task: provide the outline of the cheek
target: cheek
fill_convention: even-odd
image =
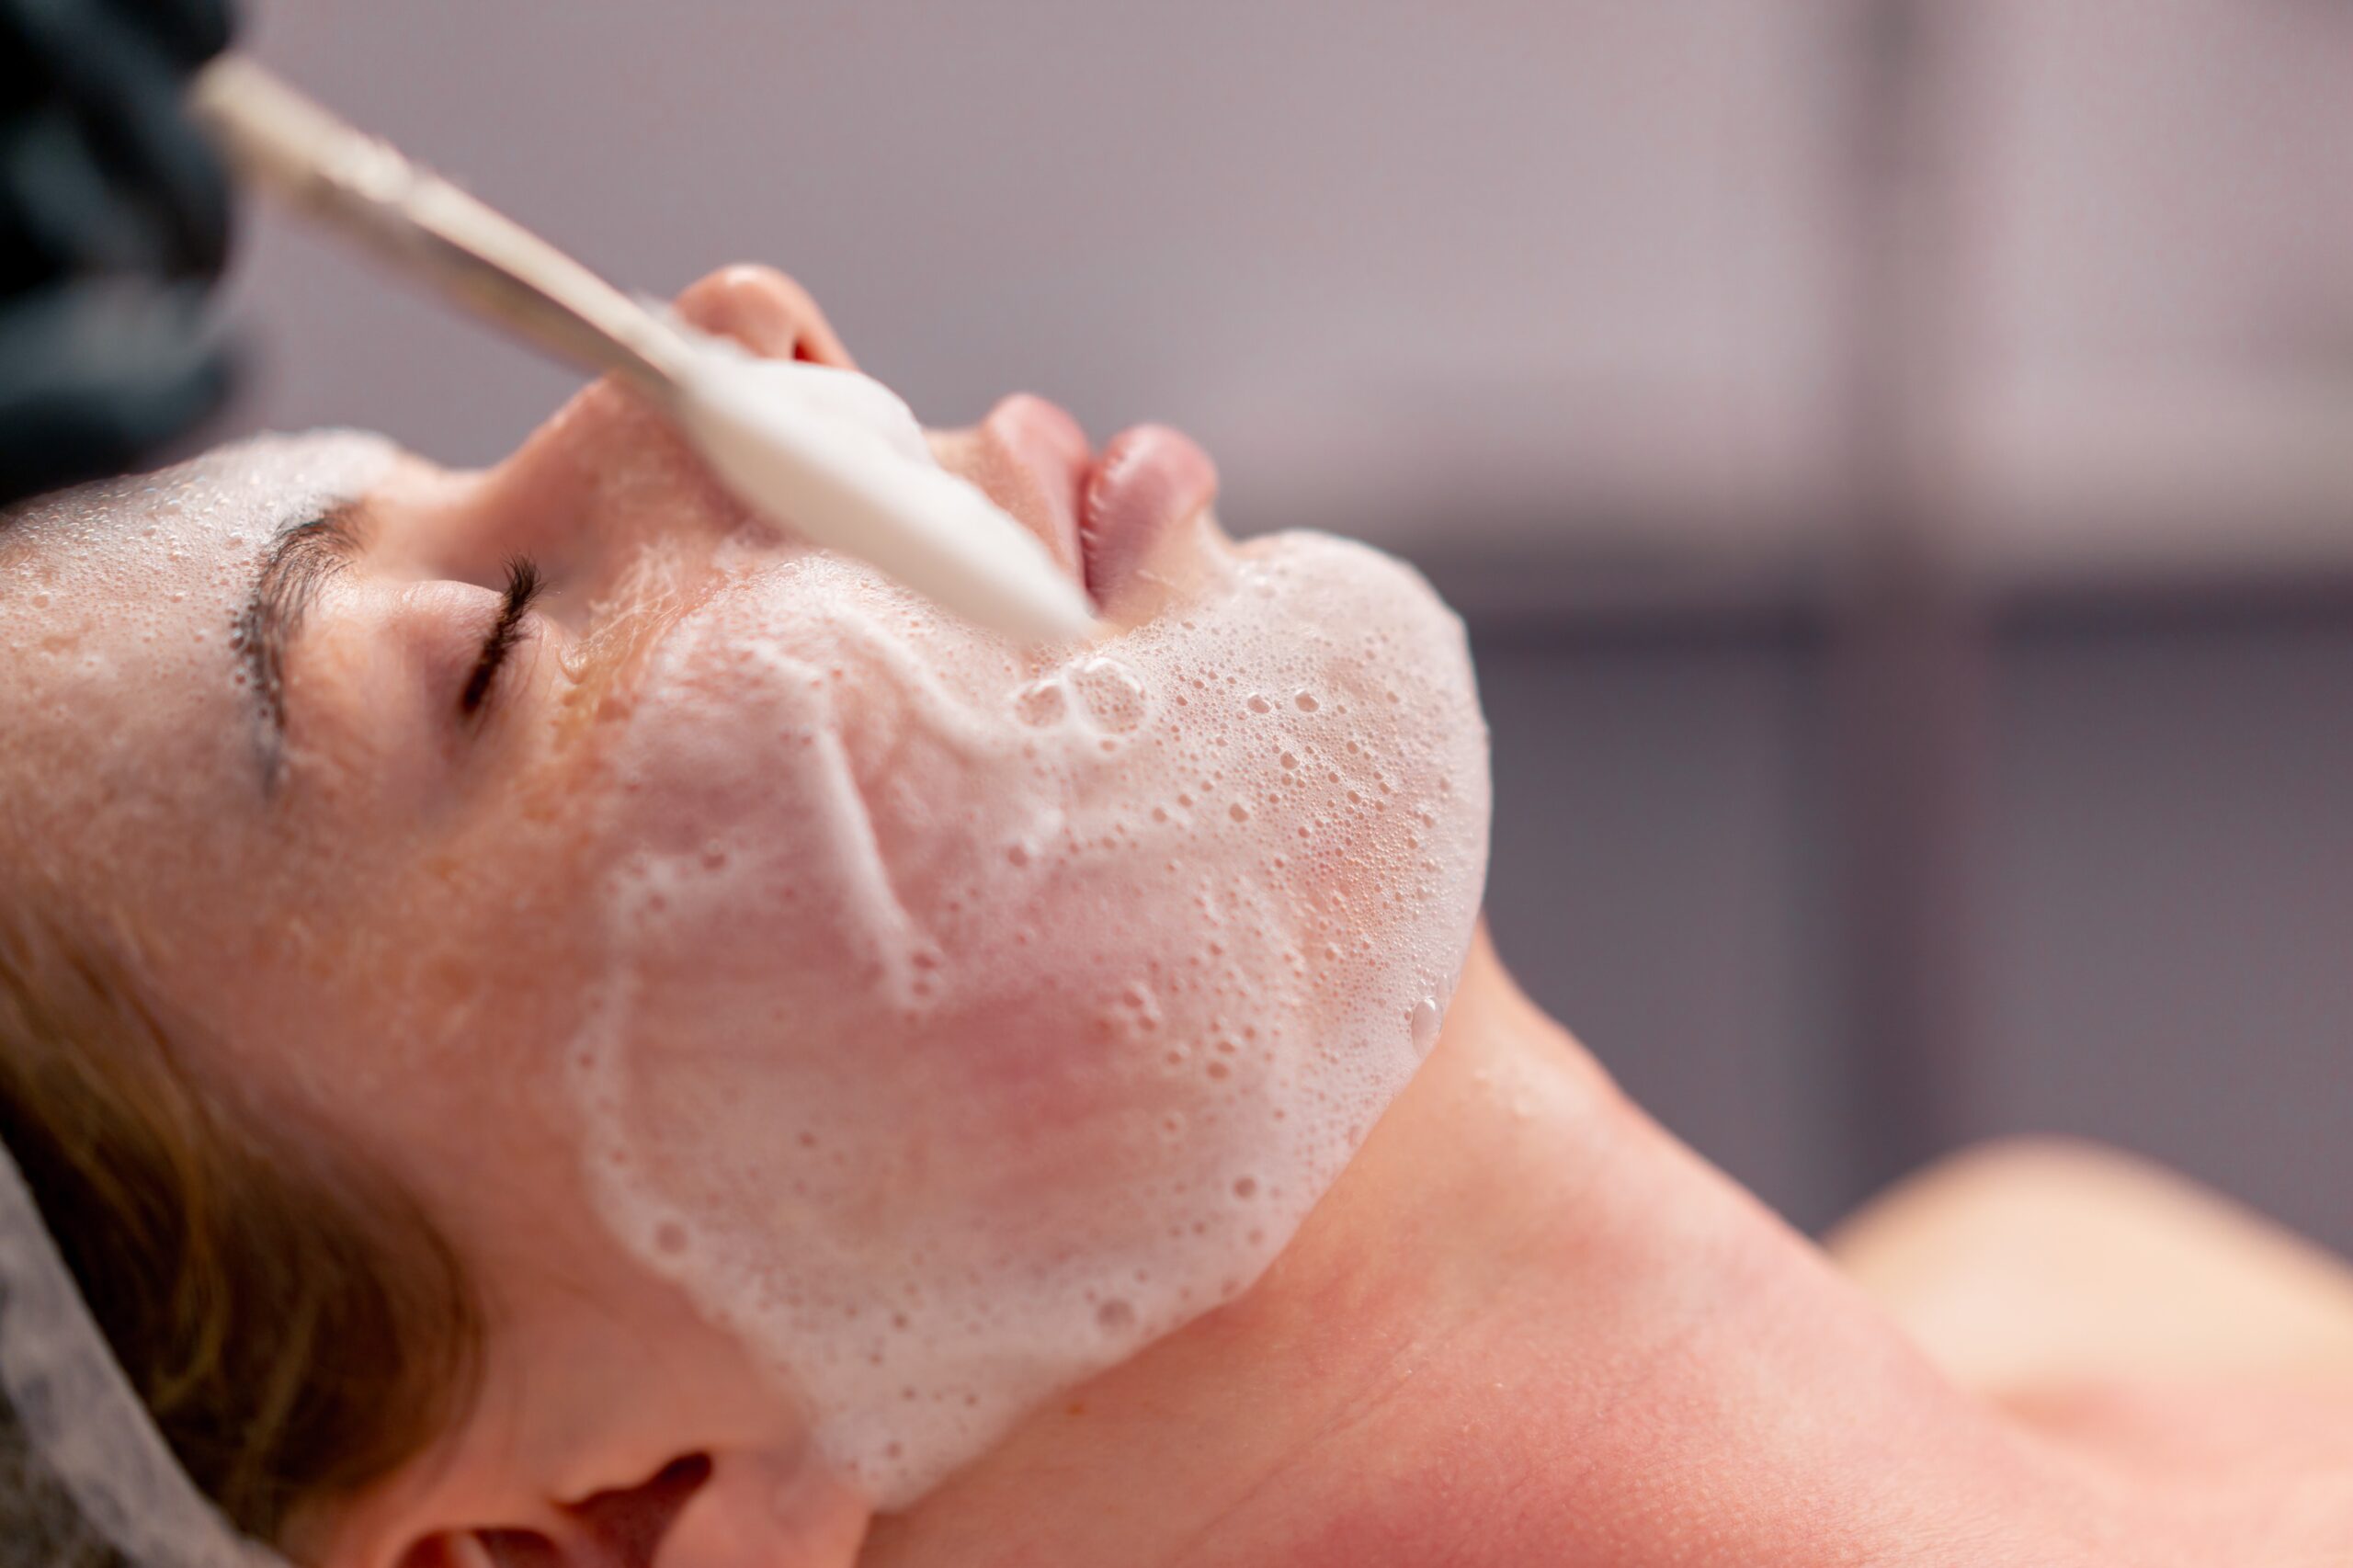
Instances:
[[[1218,592],[1032,679],[823,595],[825,634],[809,635],[814,606],[746,598],[740,619],[688,628],[651,683],[620,760],[618,838],[634,846],[610,892],[604,1007],[572,1059],[608,1214],[645,1257],[748,1336],[811,1401],[830,1451],[886,1499],[908,1495],[1048,1391],[1100,1369],[1241,1290],[1279,1250],[1428,1049],[1471,932],[1485,857],[1485,747],[1459,629],[1400,568],[1347,546],[1296,540],[1238,561]]]
[[[263,869],[224,902],[188,994],[208,994],[206,1014],[242,1081],[266,1092],[288,1094],[326,1125],[365,1138],[403,1160],[426,1149],[465,1147],[470,1169],[513,1143],[518,1116],[565,1119],[550,1096],[561,1091],[561,1047],[576,1028],[581,996],[603,947],[583,836],[568,820],[532,809],[528,788],[503,783],[474,801],[392,821],[358,821],[316,798],[284,824]]]

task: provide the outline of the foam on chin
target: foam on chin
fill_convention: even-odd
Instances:
[[[1472,933],[1484,867],[1489,803],[1484,737],[1460,625],[1410,571],[1366,548],[1321,536],[1286,535],[1236,551],[1202,525],[1202,580],[1148,623],[1040,667],[839,558],[731,546],[727,586],[666,637],[615,747],[610,986],[572,1056],[604,1211],[631,1247],[751,1345],[808,1407],[820,1449],[885,1508],[910,1503],[1044,1397],[1105,1369],[1248,1287],[1288,1240],[1428,1050]]]

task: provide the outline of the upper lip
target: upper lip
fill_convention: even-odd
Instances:
[[[974,431],[942,437],[941,454],[1037,535],[1105,609],[1153,552],[1159,530],[1210,501],[1216,490],[1216,472],[1204,453],[1179,431],[1150,423],[1127,428],[1096,451],[1072,415],[1043,399],[1018,393],[1001,402]]]
[[[971,477],[1003,507],[1031,529],[1084,585],[1089,577],[1082,516],[1097,458],[1083,430],[1068,413],[1044,399],[1020,392],[1002,400],[979,426],[977,449],[969,459]]]

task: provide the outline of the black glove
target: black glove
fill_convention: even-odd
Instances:
[[[225,256],[230,203],[226,173],[182,107],[188,74],[225,46],[232,28],[227,0],[0,0],[0,504],[78,480],[124,471],[213,409],[228,388],[228,358],[202,307]]]

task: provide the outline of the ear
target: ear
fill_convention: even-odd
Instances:
[[[865,1499],[804,1454],[779,1458],[757,1451],[721,1455],[667,1524],[649,1568],[851,1568],[873,1513]]]
[[[872,1515],[865,1499],[802,1456],[739,1450],[716,1457],[698,1454],[675,1460],[641,1483],[532,1510],[527,1522],[431,1528],[415,1534],[394,1560],[400,1568],[852,1568]]]

